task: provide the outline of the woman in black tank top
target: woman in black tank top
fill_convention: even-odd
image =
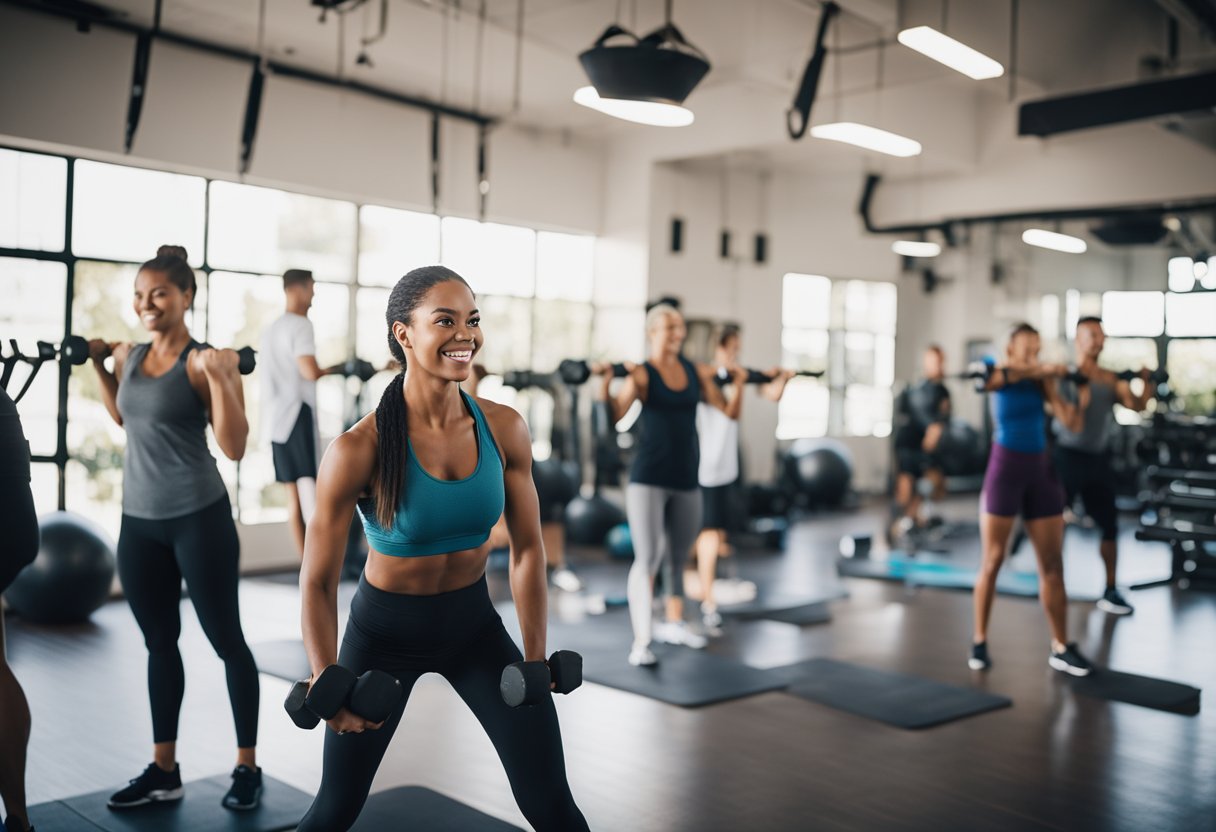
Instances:
[[[181,774],[176,761],[176,740],[186,680],[178,644],[182,579],[205,634],[224,664],[238,747],[232,787],[221,801],[227,809],[250,810],[259,803],[262,779],[255,757],[260,691],[257,669],[243,634],[238,610],[239,541],[226,489],[206,444],[206,424],[210,424],[221,451],[232,460],[242,459],[249,430],[235,351],[214,349],[193,340],[184,321],[196,293],[194,273],[181,246],[161,246],[157,257],[141,265],[134,287],[133,309],[151,338],[150,343],[133,345],[90,341],[90,349],[106,409],[127,432],[124,471],[123,513],[117,548],[119,579],[148,648],[148,682],[155,760],[108,800],[111,808],[123,810],[182,798]],[[114,373],[103,365],[113,355]]]
[[[630,365],[628,375],[615,397],[608,391],[613,377],[610,364],[598,364],[592,369],[603,377],[600,397],[607,401],[614,425],[636,400],[642,403],[640,439],[626,492],[626,506],[635,558],[629,574],[627,590],[634,640],[628,661],[635,666],[655,665],[657,660],[650,648],[651,640],[700,648],[706,645],[706,637],[687,628],[683,616],[683,573],[687,556],[701,527],[701,499],[698,487],[699,442],[696,426],[696,406],[701,400],[726,412],[729,405],[714,380],[714,367],[690,362],[680,354],[687,331],[682,316],[675,307],[660,303],[647,314],[648,360],[642,365]],[[664,552],[669,553],[671,579],[666,582],[666,621],[653,625],[651,606],[653,585]],[[736,397],[742,385],[734,385]]]

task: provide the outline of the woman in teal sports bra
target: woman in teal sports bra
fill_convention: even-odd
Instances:
[[[426,671],[443,675],[479,719],[498,752],[520,810],[536,830],[587,830],[587,824],[569,791],[556,712],[551,699],[532,707],[508,708],[498,685],[505,666],[522,659],[543,660],[546,653],[546,573],[537,497],[532,478],[531,438],[522,417],[510,408],[466,395],[460,389],[484,340],[474,293],[459,274],[435,265],[410,271],[392,289],[386,312],[389,348],[404,369],[386,390],[377,408],[329,445],[317,479],[317,507],[307,529],[301,577],[303,635],[314,679],[335,662],[358,674],[374,668],[395,675],[406,693],[385,722],[373,725],[343,708],[327,725],[321,787],[298,830],[347,830],[359,816],[380,761],[399,723],[414,683]],[[490,531],[504,510],[511,541],[510,582],[524,638],[523,654],[508,635],[489,598],[485,577]],[[337,589],[350,521],[358,508],[370,547],[339,653],[337,643]]]

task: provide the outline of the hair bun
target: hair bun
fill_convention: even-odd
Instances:
[[[157,257],[162,257],[171,256],[180,258],[184,261],[188,259],[187,251],[183,246],[177,245],[161,245],[157,251]]]

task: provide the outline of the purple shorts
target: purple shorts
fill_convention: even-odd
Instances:
[[[993,443],[981,494],[981,504],[983,512],[997,516],[1010,517],[1021,515],[1025,521],[1061,515],[1065,502],[1064,492],[1047,452],[1027,453],[1014,451]]]

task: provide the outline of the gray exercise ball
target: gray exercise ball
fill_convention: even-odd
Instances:
[[[40,517],[41,544],[35,560],[21,572],[5,594],[9,606],[20,616],[32,622],[43,624],[82,623],[108,599],[115,572],[114,545],[103,529],[91,520],[71,512],[57,511]]]
[[[792,444],[784,459],[783,476],[797,503],[804,506],[837,506],[842,502],[850,487],[852,472],[851,454],[842,443],[828,439],[799,439]]]

